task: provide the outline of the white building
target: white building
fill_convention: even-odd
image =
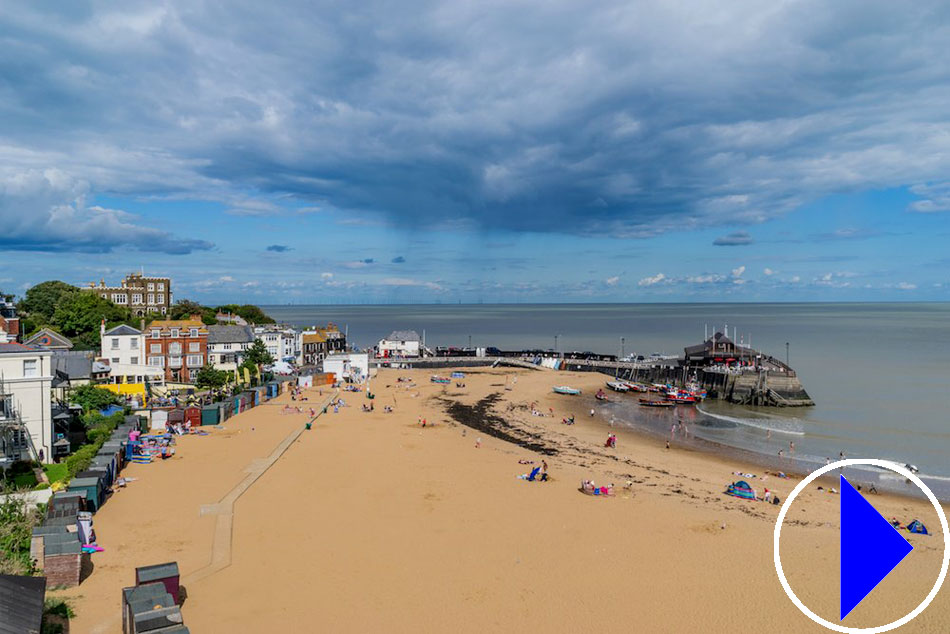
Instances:
[[[330,354],[323,361],[323,371],[326,373],[333,373],[337,380],[357,382],[364,382],[369,375],[369,353],[340,353],[338,354]]]
[[[108,360],[110,364],[139,365],[145,365],[145,338],[142,332],[128,325],[120,325],[107,331],[103,322],[100,329],[101,342],[100,349],[100,358]]]
[[[43,452],[43,460],[50,461],[54,439],[51,415],[51,384],[52,378],[51,351],[30,348],[17,343],[1,343],[0,348],[0,460],[29,459],[32,452]]]
[[[301,364],[302,342],[302,334],[291,328],[273,325],[255,326],[254,331],[256,338],[262,341],[273,358],[277,361],[293,362],[294,363]]]
[[[236,325],[209,325],[208,330],[208,355],[209,363],[219,370],[234,371],[243,362],[246,352],[256,340],[252,327]]]
[[[388,337],[381,340],[377,346],[377,356],[386,358],[395,357],[399,358],[412,357],[419,357],[421,348],[421,340],[418,334],[412,330],[407,331],[394,331]]]

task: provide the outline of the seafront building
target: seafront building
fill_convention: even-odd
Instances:
[[[301,362],[302,366],[319,366],[329,354],[345,352],[346,348],[346,335],[334,324],[329,322],[326,326],[313,328],[303,332],[301,336],[302,346],[301,354],[302,358]]]
[[[421,339],[416,331],[412,330],[405,331],[393,331],[387,338],[381,339],[377,345],[377,352],[376,356],[380,358],[414,358],[420,356],[422,347]]]
[[[54,433],[51,415],[52,351],[34,348],[17,343],[0,343],[0,460],[10,462],[23,459],[38,458],[46,459],[53,455]]]
[[[208,328],[196,314],[191,319],[179,320],[161,320],[152,322],[147,328],[146,337],[146,361],[149,366],[163,369],[166,382],[175,383],[186,383],[195,381],[198,370],[207,362]]]
[[[71,350],[74,346],[73,342],[63,335],[48,328],[43,328],[24,341],[24,345],[34,347],[42,347],[49,350],[61,350],[59,351]]]
[[[243,361],[247,351],[255,341],[255,335],[252,328],[246,325],[211,325],[207,327],[208,333],[207,339],[208,345],[208,362],[217,369],[234,372]]]
[[[90,283],[86,289],[95,293],[117,305],[129,308],[133,315],[142,316],[152,313],[164,316],[168,313],[173,302],[170,278],[146,276],[142,273],[131,273],[124,278],[120,286],[106,286],[104,280],[100,279],[99,284]]]
[[[103,322],[100,329],[100,354],[99,361],[107,365],[109,369],[108,381],[112,384],[144,384],[146,381],[156,385],[164,384],[165,374],[164,369],[148,365],[146,357],[146,345],[145,334],[140,330],[127,325],[119,325],[107,331]]]
[[[263,342],[268,352],[275,360],[300,364],[302,360],[302,333],[291,327],[273,324],[254,326],[254,336]]]

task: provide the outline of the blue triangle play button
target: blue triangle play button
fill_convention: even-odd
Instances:
[[[868,502],[852,487],[844,477],[840,475],[840,620],[844,619],[913,549],[910,543]]]

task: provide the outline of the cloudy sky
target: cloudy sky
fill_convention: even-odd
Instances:
[[[408,2],[77,1],[55,3],[2,1],[0,75],[0,289],[18,293],[42,279],[116,282],[131,269],[172,276],[176,298],[262,302],[950,300],[950,4],[943,2],[688,2],[465,0]]]

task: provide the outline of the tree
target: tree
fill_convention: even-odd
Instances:
[[[64,296],[79,292],[79,288],[58,280],[41,282],[27,290],[23,299],[19,302],[18,307],[19,312],[41,317],[44,323],[49,323],[58,305]]]
[[[33,573],[33,566],[30,556],[30,543],[33,529],[42,519],[35,504],[25,496],[15,495],[0,496],[0,574],[29,575]]]
[[[189,300],[179,300],[170,309],[168,315],[168,319],[176,320],[189,319],[195,315],[199,316],[204,324],[209,325],[217,324],[216,313],[212,308],[198,304],[199,303]]]
[[[229,372],[222,370],[218,370],[209,364],[205,364],[197,373],[195,383],[199,389],[220,389],[227,383],[229,376]]]
[[[103,319],[110,325],[132,322],[132,317],[128,309],[116,305],[92,292],[78,291],[61,297],[56,307],[50,323],[68,337],[78,336],[86,333],[91,334],[96,344],[98,343],[98,333],[100,324]]]
[[[274,364],[274,359],[267,349],[263,341],[257,338],[252,345],[245,353],[245,363],[251,364],[257,369],[262,365]]]
[[[70,391],[69,398],[70,402],[80,405],[85,413],[96,412],[109,406],[118,403],[117,395],[108,390],[90,385],[84,385],[75,388]]]

